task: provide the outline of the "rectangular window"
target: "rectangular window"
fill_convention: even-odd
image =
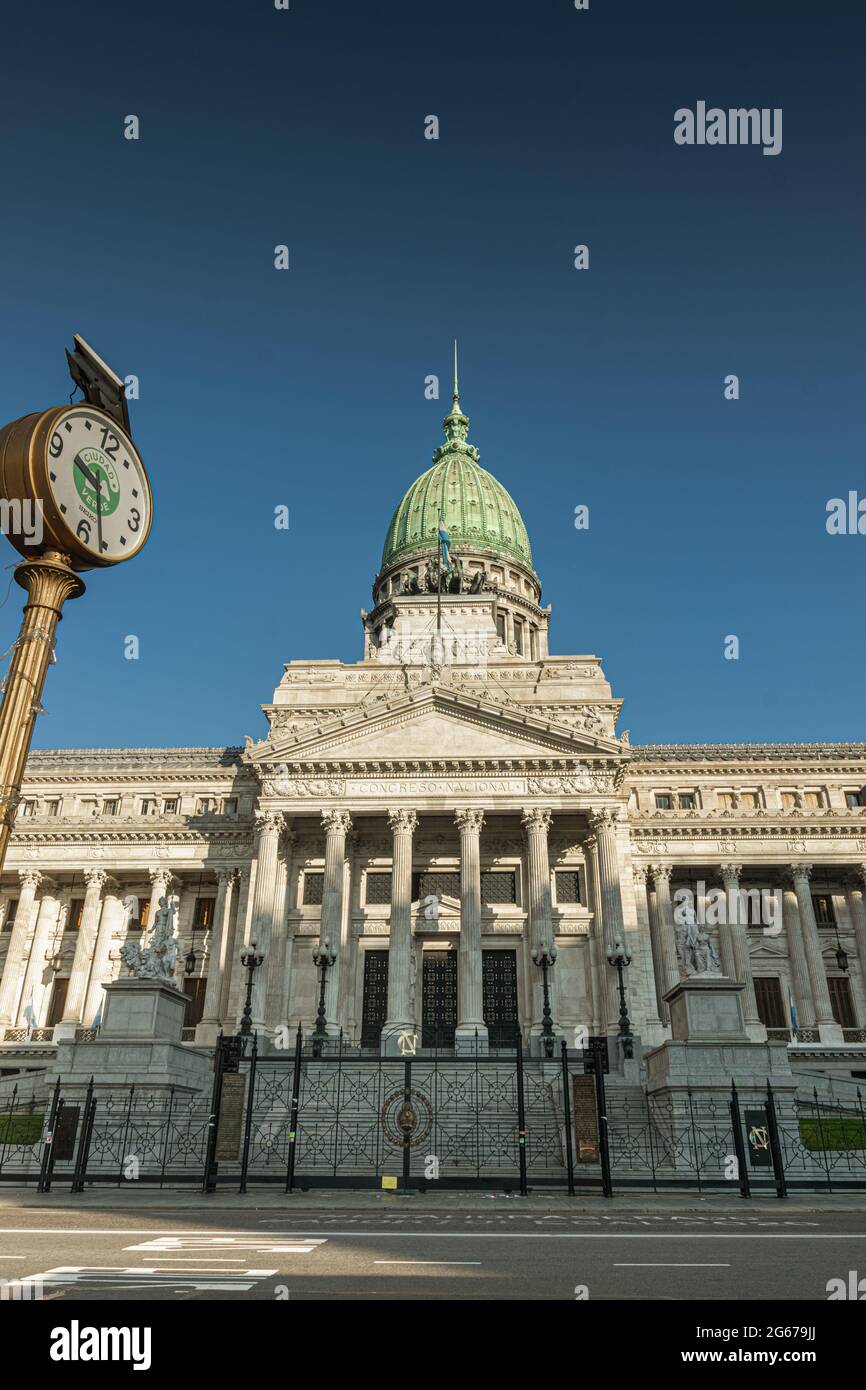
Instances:
[[[119,799],[115,798],[111,798],[104,801],[102,806],[103,814],[107,816],[117,816],[119,811]]]
[[[754,977],[754,984],[758,1015],[761,1022],[768,1028],[776,1029],[789,1027],[789,1023],[783,1003],[779,977]]]
[[[759,808],[759,798],[757,793],[753,791],[749,791],[740,793],[740,809],[751,811]]]
[[[520,619],[515,619],[514,624],[515,644],[518,655],[524,655],[524,624]]]
[[[557,870],[555,874],[557,904],[576,904],[581,902],[580,887],[580,876],[578,870],[569,870],[561,871]]]
[[[719,792],[717,795],[717,801],[719,809],[723,811],[730,811],[735,809],[733,793],[728,792]]]
[[[150,900],[140,901],[138,925],[143,931],[148,926],[150,909]],[[135,925],[131,923],[130,925]]]
[[[238,798],[226,798],[223,803],[223,814],[233,816],[237,815],[238,809]]]
[[[483,904],[488,905],[511,903],[516,903],[516,876],[514,872],[491,872],[481,872],[481,900]]]
[[[80,929],[84,905],[84,900],[80,898],[73,898],[70,903],[67,925],[67,930],[72,931],[76,931]]]
[[[859,791],[853,791],[849,790],[845,792],[846,806],[849,808],[854,808],[858,807],[862,804],[861,799],[861,795]]]
[[[207,815],[213,813],[215,806],[215,802],[213,798],[207,797],[198,799],[196,815]]]
[[[60,810],[60,800],[56,799],[46,801],[46,812],[47,816],[53,818],[59,816]]]
[[[655,804],[657,810],[670,810],[674,807],[671,794],[655,794]]]
[[[69,984],[68,978],[55,979],[52,990],[51,1000],[46,1022],[47,1027],[52,1028],[58,1024],[62,1019],[65,1007]]]
[[[679,798],[679,808],[685,810],[693,810],[696,806],[696,799],[694,794],[690,793],[680,793]]]
[[[376,905],[389,904],[391,900],[392,882],[392,872],[368,872],[366,878],[366,903]]]
[[[780,792],[780,800],[782,808],[788,810],[796,808],[796,796],[794,792],[786,791]]]
[[[504,614],[498,613],[496,617],[496,630],[499,641],[503,644],[505,644],[506,638],[506,627]]]
[[[21,801],[18,813],[20,817],[25,818],[33,817],[36,813],[36,800],[26,799]]]
[[[141,802],[141,814],[144,816],[151,816],[156,814],[157,808],[157,801],[153,798],[143,798]]]
[[[177,813],[179,804],[177,796],[170,798],[166,798],[163,803],[163,813],[171,815]]]
[[[823,797],[821,792],[817,791],[808,791],[804,793],[804,804],[807,809],[820,809],[823,805]]]
[[[323,889],[324,875],[320,872],[305,872],[303,882],[303,905],[321,905],[323,900]]]
[[[460,899],[460,875],[459,871],[450,872],[446,871],[427,871],[412,874],[412,901],[419,901],[428,896],[436,895],[441,899],[444,895]]]
[[[813,894],[812,899],[817,925],[821,927],[834,927],[836,923],[834,908],[831,894]]]
[[[215,897],[198,897],[196,899],[193,917],[193,930],[205,930],[212,928],[215,903]]]
[[[2,927],[2,931],[11,931],[13,927],[18,907],[18,899],[13,899],[9,901]]]
[[[846,976],[828,977],[827,982],[830,996],[831,1008],[834,1020],[843,1028],[853,1028],[857,1026],[852,1003],[849,980]]]

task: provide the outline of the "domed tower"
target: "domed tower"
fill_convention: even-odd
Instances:
[[[445,441],[434,453],[432,467],[415,480],[396,508],[387,531],[380,569],[373,587],[374,610],[364,614],[365,657],[414,664],[440,660],[538,660],[548,655],[547,635],[550,610],[540,608],[541,583],[533,568],[529,538],[517,506],[503,486],[479,464],[479,450],[467,442],[469,421],[459,405],[456,346],[452,409],[443,421]],[[440,535],[448,537],[442,547]]]

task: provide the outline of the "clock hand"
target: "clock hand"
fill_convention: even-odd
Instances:
[[[97,475],[96,482],[96,514],[97,518],[98,552],[101,557],[103,547],[102,538],[101,515],[101,492],[102,480],[100,475]]]
[[[83,462],[81,462],[80,458],[77,454],[74,459],[74,464],[84,476],[89,483],[97,490],[99,485],[98,479]]]

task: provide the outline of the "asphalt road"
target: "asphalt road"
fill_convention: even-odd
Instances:
[[[827,1281],[866,1273],[866,1216],[848,1211],[771,1217],[756,1215],[529,1215],[511,1211],[390,1214],[341,1210],[332,1214],[192,1210],[173,1212],[44,1210],[5,1204],[0,1214],[0,1280],[40,1280],[44,1300],[246,1299],[267,1300],[370,1299],[552,1299],[827,1300]]]

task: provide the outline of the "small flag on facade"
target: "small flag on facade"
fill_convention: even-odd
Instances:
[[[788,991],[789,999],[789,1011],[792,1030],[795,1038],[798,1030],[798,1024],[797,1013],[794,999],[791,991],[789,987]]]

